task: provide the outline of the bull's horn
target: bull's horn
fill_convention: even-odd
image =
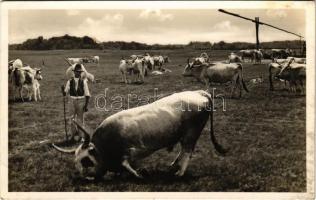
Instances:
[[[64,59],[67,63],[68,64],[70,65],[68,66],[72,66],[72,65],[69,61],[68,59],[64,58]]]
[[[64,149],[55,145],[56,144],[52,143],[52,146],[57,150],[64,153],[74,153],[75,152],[77,148],[76,147],[72,149]]]
[[[73,118],[73,121],[78,127],[82,132],[83,130],[84,136],[84,142],[83,146],[87,146],[89,144],[90,140],[90,135],[88,131],[84,128],[80,125],[82,124],[80,124],[75,120]]]

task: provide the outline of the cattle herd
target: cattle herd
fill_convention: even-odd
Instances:
[[[273,82],[279,80],[289,85],[289,91],[295,93],[299,91],[304,94],[304,83],[306,79],[306,59],[294,57],[291,50],[272,49],[268,51],[258,50],[242,50],[238,52],[232,52],[225,61],[212,61],[211,55],[204,53],[197,57],[186,59],[182,75],[195,77],[199,81],[205,84],[206,91],[201,90],[176,93],[158,100],[153,103],[119,112],[105,119],[92,134],[80,123],[73,121],[85,135],[83,143],[77,148],[69,150],[52,144],[54,148],[62,152],[75,153],[75,158],[76,167],[84,178],[100,178],[108,171],[120,172],[124,169],[139,178],[143,177],[133,166],[134,162],[145,157],[162,148],[172,149],[175,144],[180,143],[181,147],[180,153],[171,164],[176,176],[182,176],[186,169],[197,141],[208,119],[210,119],[210,134],[213,145],[218,152],[224,154],[225,150],[218,144],[214,135],[213,120],[212,97],[208,92],[212,83],[225,84],[230,81],[231,89],[230,97],[234,97],[236,88],[239,87],[239,98],[243,90],[249,92],[243,76],[243,62],[249,62],[256,64],[260,63],[269,53],[271,62],[266,64],[269,72],[270,90],[274,90]],[[159,55],[152,56],[146,52],[144,55],[132,55],[128,58],[121,58],[118,65],[119,72],[122,76],[123,85],[134,82],[141,83],[145,82],[146,76],[155,75],[160,75],[173,72],[165,67],[170,61],[169,56]],[[40,91],[41,69],[45,66],[43,60],[41,68],[32,68],[18,59],[9,62],[9,84],[14,90],[14,98],[17,89],[23,102],[23,90],[27,89],[29,101],[34,95],[34,101],[41,100]],[[69,66],[65,71],[67,79],[73,78],[73,69],[76,64],[95,63],[99,65],[99,56],[81,58],[70,58],[64,59]],[[93,83],[96,78],[83,67],[82,76]],[[249,81],[255,83],[262,83],[263,77]],[[157,121],[162,122],[160,127],[155,126]],[[185,109],[176,109],[181,107]]]

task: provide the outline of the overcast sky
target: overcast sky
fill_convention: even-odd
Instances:
[[[75,36],[89,36],[95,38],[98,42],[109,41],[131,41],[144,42],[150,44],[158,43],[163,44],[186,44],[191,41],[204,41],[217,42],[223,40],[227,42],[239,41],[250,42],[255,42],[255,27],[254,23],[219,12],[215,9],[193,10],[174,10],[167,9],[161,10],[157,9],[131,10],[65,10],[9,10],[9,44],[20,43],[27,39],[42,36],[47,39],[53,36],[61,36],[67,34]],[[261,9],[238,9],[240,10],[227,9],[227,11],[234,12],[246,17],[253,18],[257,16],[262,21],[298,34],[305,36],[305,14],[304,10],[296,9],[273,10]],[[299,39],[295,36],[266,26],[260,26],[259,41],[290,40]]]

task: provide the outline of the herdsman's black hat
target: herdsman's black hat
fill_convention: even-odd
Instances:
[[[74,70],[73,71],[83,72],[85,70],[82,69],[82,65],[80,64],[76,64]]]

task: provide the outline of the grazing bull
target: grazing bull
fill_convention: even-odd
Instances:
[[[95,78],[93,74],[89,73],[85,68],[83,64],[81,64],[82,68],[84,72],[82,74],[81,72],[82,79],[87,78],[87,80],[92,82],[93,83],[95,82]],[[74,77],[74,69],[76,64],[72,64],[65,59],[70,66],[67,68],[66,73],[66,79],[68,80]]]
[[[301,88],[300,89],[301,93],[304,94],[304,82],[306,79],[306,64],[303,64],[295,63],[294,58],[290,60],[288,64],[284,65],[280,71],[279,74],[276,75],[277,78],[289,81],[290,91],[294,92],[294,94],[297,90],[296,91],[297,85],[297,81],[298,81]]]
[[[232,52],[228,57],[228,63],[241,63],[242,61],[241,57],[236,54]]]
[[[206,123],[210,118],[210,130],[211,140],[216,150],[223,155],[226,151],[217,143],[214,133],[213,121],[212,96],[203,90],[199,91],[189,91],[173,94],[149,104],[119,112],[105,119],[92,134],[87,131],[77,123],[78,127],[85,133],[84,142],[76,149],[69,150],[61,148],[53,144],[53,147],[62,152],[72,153],[75,152],[75,159],[76,167],[82,176],[88,178],[96,178],[101,177],[108,171],[120,172],[126,170],[136,177],[141,178],[142,176],[137,170],[133,168],[133,163],[150,155],[160,149],[166,148],[169,150],[179,142],[181,146],[181,150],[177,157],[170,165],[177,170],[175,176],[182,176],[185,172],[193,153],[196,143],[199,138]]]
[[[184,70],[183,75],[184,76],[193,76],[197,78],[197,79],[205,84],[208,90],[209,90],[210,82],[217,83],[225,83],[230,82],[232,83],[231,88],[231,97],[233,97],[234,92],[237,86],[238,86],[240,91],[239,96],[240,98],[242,94],[242,89],[243,87],[246,92],[249,92],[243,80],[242,69],[242,64],[240,63],[228,63],[230,64],[218,62],[219,63],[207,63],[199,65],[195,65],[191,63],[189,63],[189,59],[188,58],[188,62]]]

